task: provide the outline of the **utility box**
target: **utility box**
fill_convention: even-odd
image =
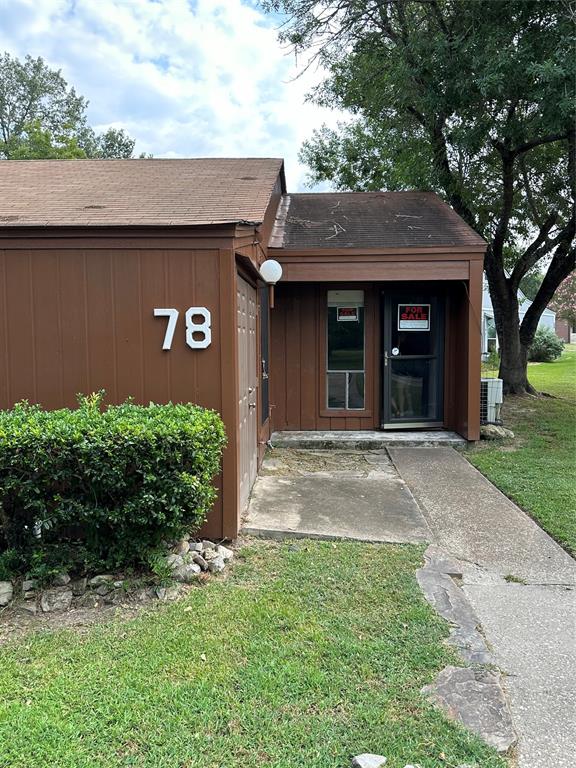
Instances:
[[[503,383],[502,379],[494,378],[481,378],[481,395],[480,399],[481,417],[481,424],[502,424],[501,413],[501,407],[503,400]]]

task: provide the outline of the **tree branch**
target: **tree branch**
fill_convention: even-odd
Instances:
[[[525,346],[529,346],[532,342],[542,313],[552,299],[556,290],[561,283],[576,267],[576,247],[570,245],[570,241],[566,241],[556,252],[538,292],[527,311],[520,326],[520,341]]]
[[[568,138],[568,131],[562,133],[550,134],[542,137],[536,138],[519,145],[511,151],[515,155],[520,155],[538,146],[566,139]]]
[[[510,282],[514,289],[517,290],[521,280],[524,276],[534,264],[554,247],[554,241],[548,240],[548,236],[558,219],[558,211],[552,211],[541,226],[538,235],[525,251],[515,265],[510,278]]]
[[[496,145],[502,159],[502,200],[499,220],[495,232],[492,245],[494,254],[500,260],[502,256],[503,246],[508,232],[508,228],[513,208],[514,196],[514,155],[510,152],[499,142]]]

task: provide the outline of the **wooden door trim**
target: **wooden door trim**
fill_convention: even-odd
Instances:
[[[364,405],[372,404],[362,409],[331,409],[326,406],[327,398],[326,378],[327,374],[327,290],[344,290],[349,289],[349,284],[320,285],[318,307],[319,351],[318,366],[319,376],[318,380],[319,394],[319,415],[323,418],[341,418],[367,420],[373,421],[374,415],[374,390],[375,384],[374,367],[374,348],[371,340],[374,334],[374,298],[371,283],[355,283],[353,288],[364,291],[364,315],[365,319],[364,340],[364,353],[365,357],[364,374]]]

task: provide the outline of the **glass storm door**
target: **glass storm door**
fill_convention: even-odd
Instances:
[[[384,296],[383,401],[383,427],[412,427],[441,426],[443,421],[443,352],[444,342],[443,303],[438,298],[409,292]]]

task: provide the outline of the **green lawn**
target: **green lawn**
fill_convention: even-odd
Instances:
[[[555,397],[510,397],[506,399],[503,412],[505,425],[515,431],[516,439],[500,445],[483,443],[467,454],[470,461],[476,466],[505,493],[536,519],[544,529],[574,555],[576,555],[576,485],[575,476],[576,454],[576,345],[567,346],[561,358],[553,363],[529,364],[529,379],[535,388]]]
[[[228,577],[192,590],[183,601],[148,610],[135,619],[94,626],[82,634],[72,630],[37,633],[0,649],[0,765],[12,768],[96,768],[126,766],[169,768],[348,768],[352,754],[371,751],[388,756],[387,768],[403,768],[406,763],[418,763],[424,768],[444,768],[465,763],[480,768],[504,768],[505,762],[462,728],[449,722],[423,699],[419,689],[454,657],[442,643],[448,629],[423,600],[413,575],[423,556],[421,547],[309,542],[277,544],[260,542],[246,547]]]
[[[530,382],[538,391],[545,392],[554,396],[569,399],[576,404],[576,345],[566,345],[562,357],[551,363],[530,363],[528,367],[528,377]]]

